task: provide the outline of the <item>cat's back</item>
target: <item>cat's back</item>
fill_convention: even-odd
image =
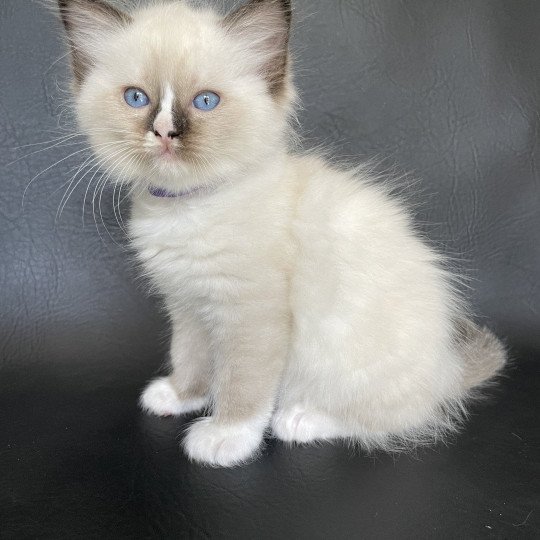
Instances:
[[[406,206],[398,199],[391,196],[387,188],[378,184],[363,169],[351,170],[339,170],[317,156],[297,157],[295,165],[303,186],[298,199],[296,213],[292,225],[292,234],[297,244],[297,259],[291,287],[292,301],[299,311],[314,313],[323,320],[329,313],[341,311],[347,306],[352,318],[370,316],[375,327],[368,330],[376,335],[376,329],[385,328],[385,337],[389,328],[399,329],[398,320],[411,322],[411,333],[426,333],[433,336],[446,333],[446,320],[459,310],[459,301],[453,291],[451,274],[444,268],[443,259],[417,232]],[[365,326],[366,318],[355,322],[352,326]],[[418,322],[417,313],[423,313],[422,321]]]
[[[335,166],[318,155],[291,156],[299,186],[293,230],[295,235],[300,242],[312,245],[326,245],[332,251],[343,249],[342,256],[354,256],[368,251],[372,261],[384,262],[389,256],[394,264],[398,253],[407,259],[438,260],[438,255],[428,247],[417,232],[408,207],[401,199],[391,194],[389,183],[375,179],[368,167],[344,168]]]

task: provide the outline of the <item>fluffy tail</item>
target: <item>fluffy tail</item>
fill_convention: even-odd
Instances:
[[[479,327],[471,321],[467,320],[461,320],[458,325],[458,345],[463,358],[465,362],[464,379],[464,384],[467,389],[480,385],[497,375],[503,368],[507,361],[507,352],[501,341],[488,329]]]

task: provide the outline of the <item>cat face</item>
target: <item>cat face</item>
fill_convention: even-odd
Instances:
[[[254,0],[224,18],[210,10],[194,9],[181,2],[160,4],[126,15],[100,1],[80,0],[60,0],[60,10],[70,40],[75,78],[76,105],[80,126],[87,134],[104,168],[112,168],[111,175],[123,182],[156,183],[165,188],[180,189],[231,178],[268,158],[283,145],[294,92],[289,77],[288,44],[290,20],[290,2],[274,0]]]

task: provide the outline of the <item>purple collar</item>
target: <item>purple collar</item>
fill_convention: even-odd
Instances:
[[[168,191],[163,188],[156,187],[151,185],[148,189],[149,193],[153,196],[159,198],[176,198],[180,196],[182,195]]]
[[[177,192],[171,192],[163,188],[152,186],[148,187],[148,191],[153,197],[160,198],[183,198],[188,197],[204,189],[204,187],[196,187],[190,190]]]

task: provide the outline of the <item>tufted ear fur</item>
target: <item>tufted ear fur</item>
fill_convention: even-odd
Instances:
[[[58,0],[60,14],[67,33],[72,52],[72,64],[76,83],[80,84],[94,63],[96,58],[103,52],[102,47],[105,39],[126,26],[132,20],[129,16],[101,0]]]
[[[224,21],[228,32],[244,42],[244,47],[254,53],[256,66],[260,73],[268,82],[271,94],[275,97],[282,95],[289,73],[289,44],[292,15],[291,0],[250,0],[249,2],[225,17]]]

